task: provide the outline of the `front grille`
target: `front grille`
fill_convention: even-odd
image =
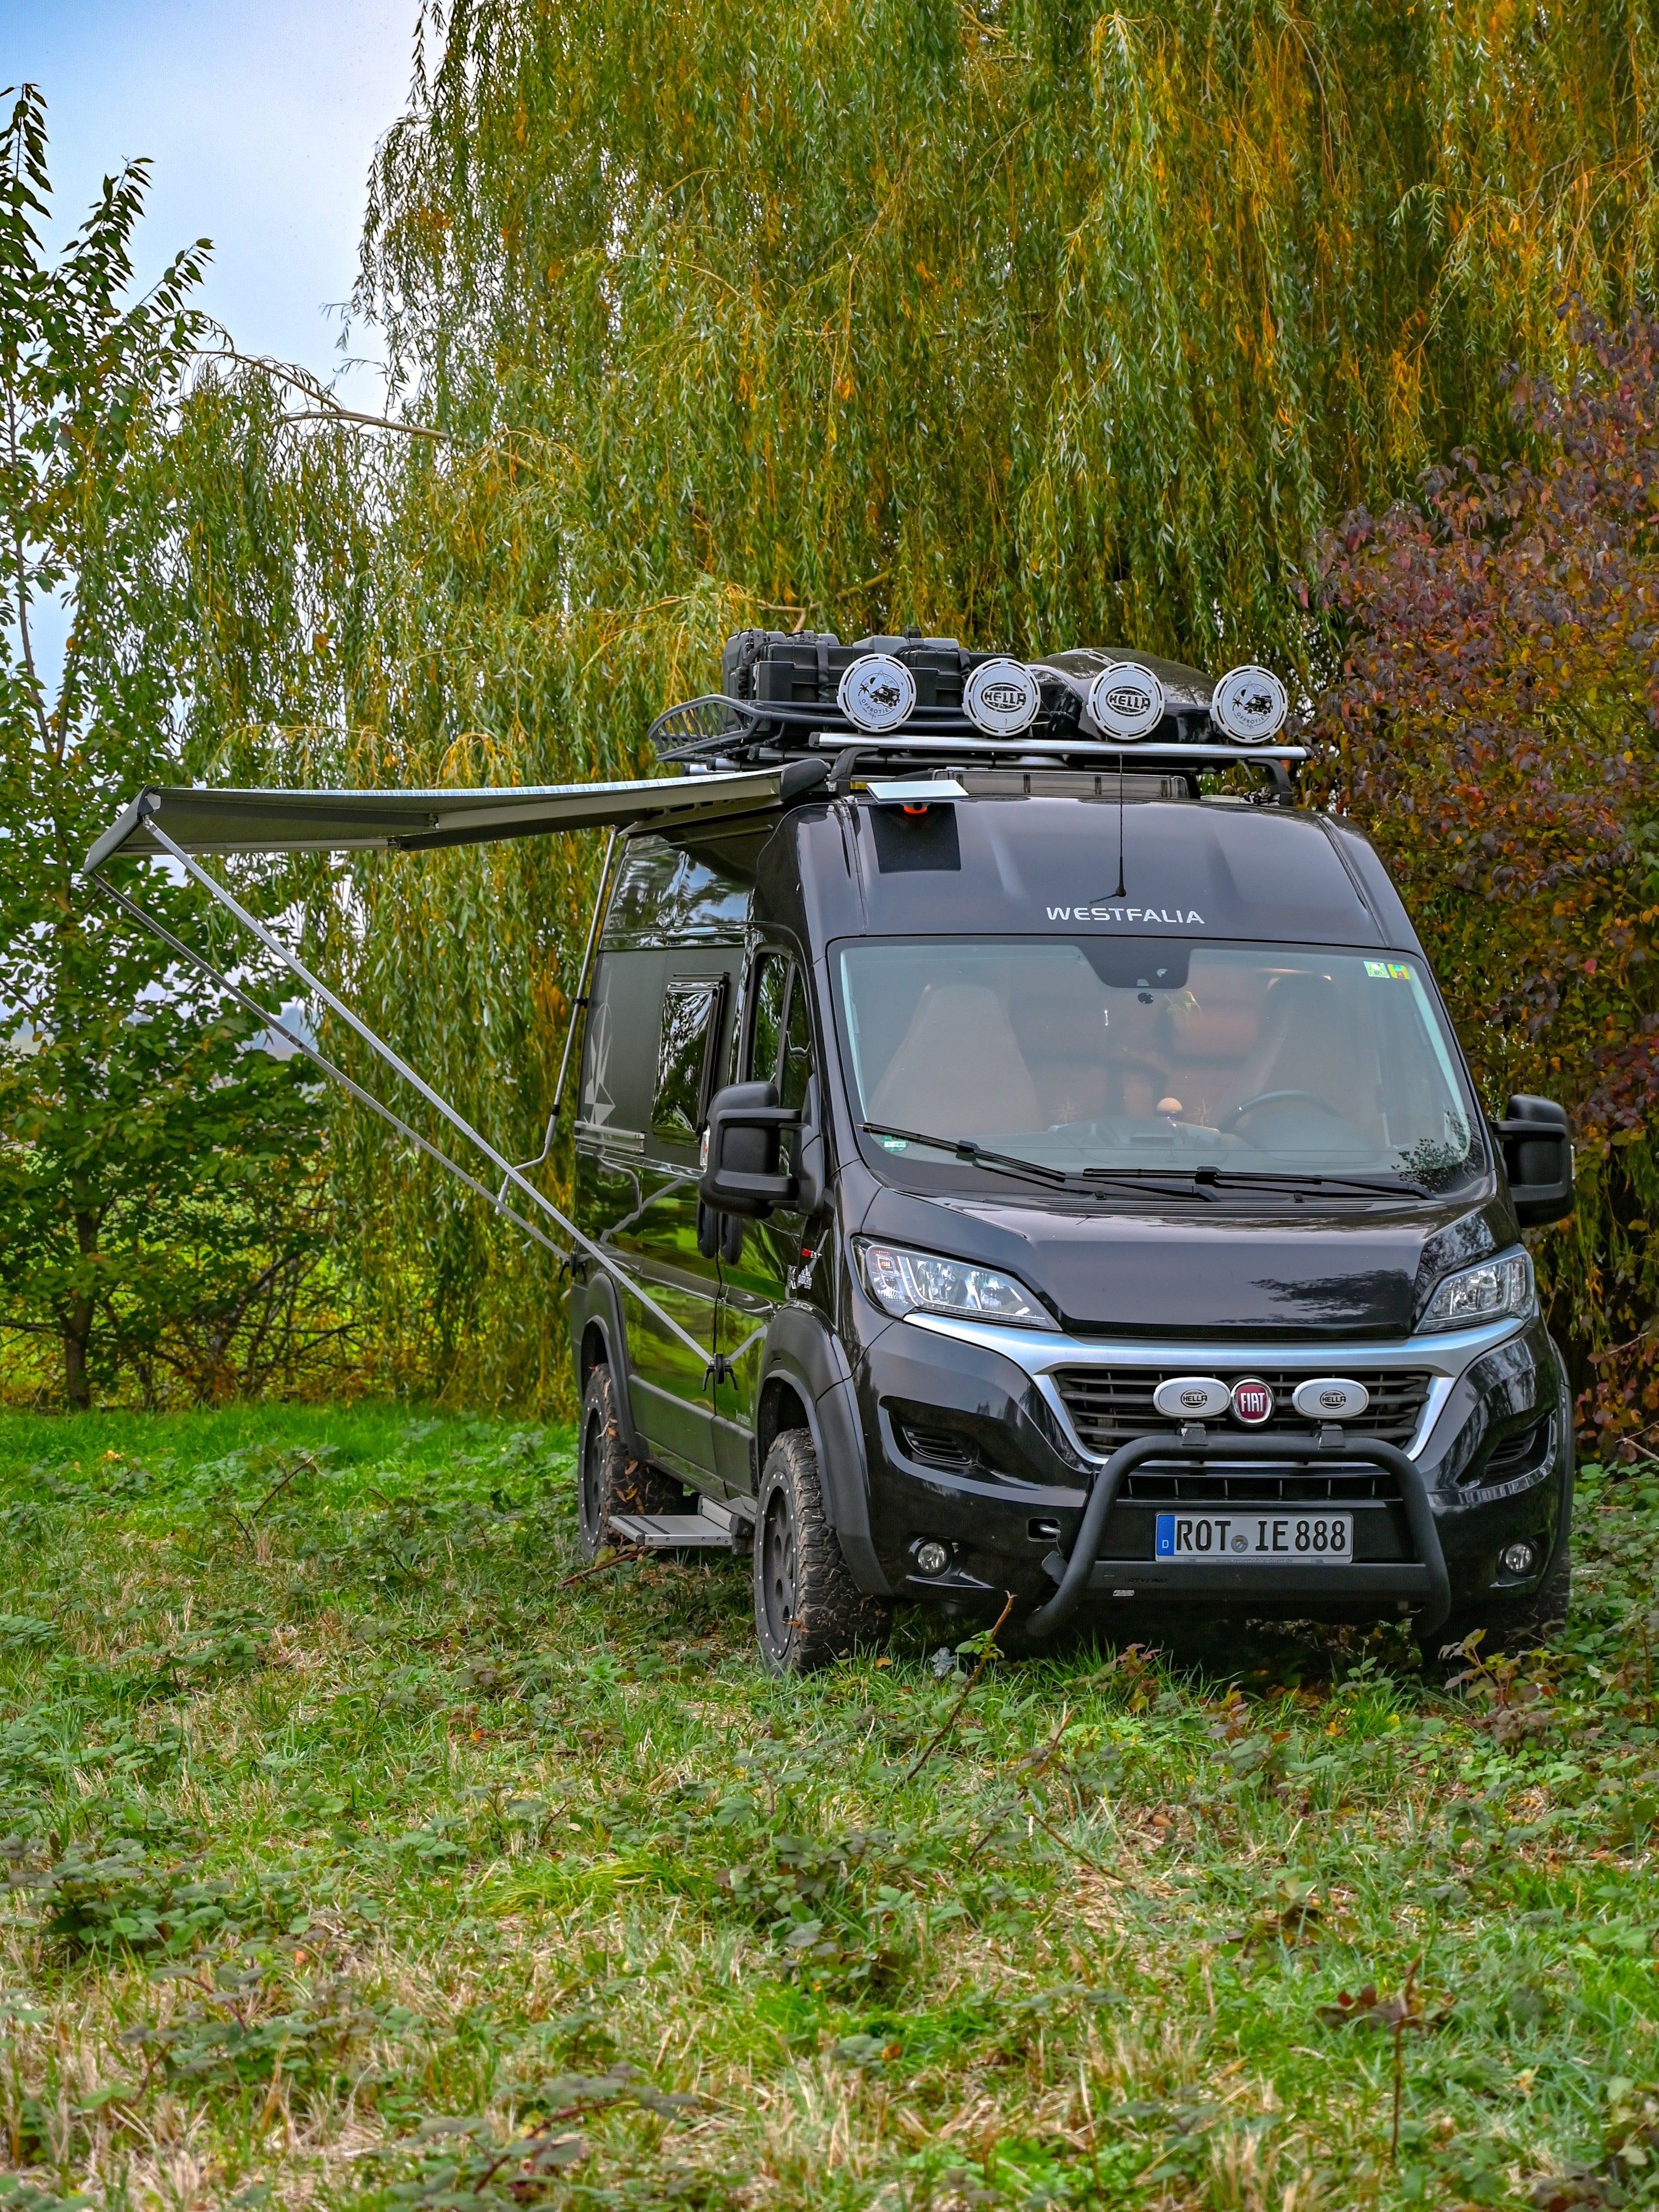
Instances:
[[[1395,1477],[1380,1469],[1360,1468],[1337,1469],[1188,1469],[1178,1472],[1153,1466],[1133,1469],[1124,1477],[1117,1497],[1123,1503],[1167,1505],[1174,1504],[1230,1504],[1265,1509],[1281,1504],[1344,1504],[1379,1500],[1398,1502],[1399,1490]]]
[[[1058,1370],[1054,1380],[1078,1435],[1088,1450],[1103,1458],[1131,1438],[1174,1426],[1154,1410],[1152,1395],[1160,1382],[1171,1376],[1202,1371],[1231,1386],[1247,1373],[1268,1383],[1273,1395],[1274,1409],[1267,1422],[1249,1433],[1308,1435],[1314,1425],[1294,1410],[1291,1395],[1311,1370],[1200,1369],[1197,1364],[1157,1370],[1079,1367]],[[1404,1448],[1414,1435],[1431,1386],[1431,1374],[1334,1365],[1328,1370],[1364,1384],[1371,1401],[1362,1418],[1342,1425],[1349,1433],[1374,1437]]]

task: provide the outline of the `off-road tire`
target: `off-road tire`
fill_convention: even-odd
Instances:
[[[753,1552],[754,1602],[758,1644],[764,1665],[775,1676],[809,1673],[886,1639],[891,1626],[890,1608],[879,1599],[861,1592],[854,1581],[823,1510],[817,1454],[808,1431],[789,1429],[778,1435],[767,1456],[759,1490]]]
[[[685,1499],[681,1485],[646,1462],[630,1458],[622,1435],[614,1380],[608,1364],[601,1362],[591,1370],[584,1392],[578,1459],[578,1504],[580,1543],[583,1557],[591,1563],[613,1538],[611,1523],[613,1514],[672,1514],[684,1511]]]

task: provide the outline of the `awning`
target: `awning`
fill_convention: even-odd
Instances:
[[[149,833],[152,822],[179,848],[200,854],[428,849],[599,826],[685,828],[702,819],[763,810],[778,803],[782,784],[799,781],[803,762],[787,767],[558,787],[410,791],[343,791],[153,787],[143,791],[91,849],[84,866],[93,872],[117,855],[155,856],[165,850]],[[814,763],[814,782],[826,771]]]

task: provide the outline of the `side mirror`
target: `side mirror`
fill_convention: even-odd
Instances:
[[[794,1176],[779,1171],[781,1133],[800,1127],[800,1110],[780,1107],[775,1084],[750,1082],[726,1086],[715,1093],[709,1104],[705,1156],[697,1192],[704,1207],[710,1212],[758,1218],[797,1199],[799,1187]]]
[[[1573,1153],[1565,1109],[1550,1099],[1518,1093],[1509,1099],[1504,1120],[1495,1125],[1517,1218],[1523,1227],[1556,1223],[1572,1212],[1575,1202]]]

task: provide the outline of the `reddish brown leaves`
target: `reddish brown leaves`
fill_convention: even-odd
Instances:
[[[1580,313],[1569,321],[1577,371],[1570,382],[1518,381],[1511,396],[1524,457],[1493,471],[1464,452],[1425,477],[1420,501],[1378,516],[1356,511],[1326,549],[1322,587],[1347,629],[1343,678],[1319,702],[1313,729],[1327,747],[1328,795],[1358,817],[1385,854],[1451,1000],[1461,1032],[1492,1106],[1513,1089],[1540,1091],[1568,1104],[1589,1184],[1585,1234],[1542,1252],[1556,1326],[1577,1340],[1580,1382],[1591,1382],[1587,1357],[1610,1337],[1634,1338],[1659,1304],[1659,1249],[1650,1257],[1644,1187],[1659,1185],[1647,1138],[1659,1121],[1659,322],[1638,319],[1615,335]]]

